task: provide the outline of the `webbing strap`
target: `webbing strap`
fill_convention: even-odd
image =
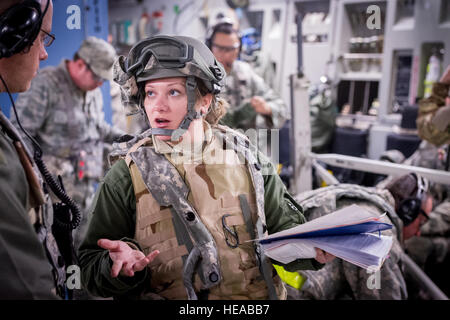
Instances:
[[[171,208],[172,219],[175,232],[178,244],[181,245],[185,245],[189,253],[191,251],[193,247],[193,243],[189,235],[185,226],[173,208]],[[183,256],[183,262],[184,264],[186,257],[187,259],[187,254],[186,256]]]
[[[260,269],[261,274],[262,274],[268,288],[269,299],[274,300],[278,300],[275,288],[271,274],[271,267],[265,257],[262,247],[258,242],[254,241],[255,250],[258,256],[258,262]],[[239,198],[247,229],[248,233],[251,235],[252,239],[256,239],[255,230],[252,221],[251,217],[250,208],[245,195],[241,194]],[[256,223],[258,235],[264,235],[262,223],[260,219],[258,219],[257,224]]]
[[[185,246],[181,246],[174,248],[170,248],[169,250],[161,252],[150,264],[150,266],[153,266],[161,264],[165,264],[174,259],[178,257],[183,257],[181,256],[188,254],[187,250]]]
[[[152,213],[152,214],[141,218],[141,227],[142,229],[146,228],[146,226],[170,219],[173,217],[170,214],[170,209],[166,209],[164,210],[156,213]]]
[[[160,206],[171,207],[186,231],[195,245],[190,252],[189,256],[186,260],[183,276],[187,281],[191,281],[193,273],[197,271],[201,273],[200,277],[204,282],[204,287],[209,288],[218,284],[221,280],[221,275],[219,263],[218,252],[213,238],[211,234],[199,217],[197,212],[187,199],[189,190],[176,168],[166,159],[164,155],[156,153],[151,147],[143,147],[129,154],[139,171],[143,181],[150,193]],[[192,261],[190,270],[186,270],[189,261]],[[197,270],[197,262],[203,266]],[[182,239],[188,239],[184,235]]]

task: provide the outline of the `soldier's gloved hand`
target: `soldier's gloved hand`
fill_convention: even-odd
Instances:
[[[255,110],[257,112],[264,115],[271,115],[272,113],[272,111],[270,107],[265,100],[265,99],[259,96],[254,96],[250,101],[250,102],[252,106]]]
[[[149,255],[145,256],[143,252],[132,248],[126,243],[122,241],[118,240],[114,241],[106,239],[100,239],[97,243],[100,247],[109,251],[109,255],[113,263],[111,270],[111,276],[114,278],[119,275],[133,277],[135,272],[141,271],[159,254],[159,250],[152,251]]]
[[[315,248],[316,252],[316,254],[315,261],[316,259],[319,263],[324,264],[332,261],[335,257],[335,256],[322,250],[318,248]]]
[[[448,105],[444,107],[440,107],[436,112],[431,122],[439,131],[445,131],[448,126],[450,123],[450,105]]]

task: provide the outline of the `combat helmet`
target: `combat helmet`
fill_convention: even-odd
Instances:
[[[114,69],[114,80],[121,86],[123,106],[143,110],[144,91],[139,89],[142,83],[150,80],[172,77],[186,77],[187,113],[177,129],[152,128],[151,134],[171,136],[171,141],[177,141],[189,127],[192,120],[197,119],[201,116],[195,109],[196,96],[195,91],[197,85],[196,78],[202,81],[209,93],[216,94],[222,90],[225,74],[225,70],[205,44],[194,38],[183,36],[169,36],[159,35],[142,40],[132,47],[127,57],[122,56],[116,61]]]

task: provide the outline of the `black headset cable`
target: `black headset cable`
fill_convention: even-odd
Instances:
[[[68,230],[72,230],[78,227],[80,223],[81,217],[81,213],[80,209],[76,203],[72,198],[68,196],[64,190],[62,185],[55,181],[54,177],[51,174],[47,168],[42,158],[42,150],[40,146],[36,140],[23,128],[19,119],[14,100],[10,92],[6,83],[0,74],[0,78],[7,92],[11,102],[18,124],[20,128],[23,132],[30,140],[33,144],[35,149],[33,157],[36,164],[44,179],[54,194],[65,204],[71,209],[72,216],[72,220],[67,223],[61,221],[55,214],[54,219],[55,224],[61,229]]]

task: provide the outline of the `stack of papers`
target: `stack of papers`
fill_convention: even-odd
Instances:
[[[285,264],[298,259],[314,258],[316,256],[315,247],[319,248],[337,257],[366,269],[376,270],[381,267],[392,246],[392,237],[379,234],[383,230],[391,229],[392,225],[378,221],[381,217],[355,204],[303,224],[290,229],[275,233],[263,239],[258,239],[262,246],[266,255],[275,260]]]

